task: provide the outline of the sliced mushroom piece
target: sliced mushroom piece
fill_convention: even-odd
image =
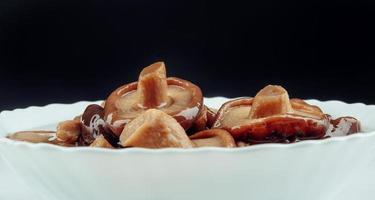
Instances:
[[[188,135],[190,135],[197,132],[202,131],[207,129],[207,110],[206,106],[203,106],[200,113],[197,118],[193,123],[191,127],[187,130]]]
[[[7,136],[7,138],[14,140],[21,141],[25,141],[33,143],[56,143],[56,132],[52,131],[46,131],[38,130],[36,131],[22,131],[13,133]]]
[[[101,135],[105,125],[105,123],[103,119],[104,115],[104,110],[101,106],[94,104],[90,104],[92,105],[87,106],[81,118],[82,128],[82,138],[84,142],[88,145],[92,143],[99,135]]]
[[[190,138],[197,148],[198,147],[227,147],[229,148],[236,147],[236,144],[234,139],[231,134],[227,131],[222,129],[211,129],[203,131],[202,131],[190,136]]]
[[[106,148],[108,148],[113,149],[114,147],[105,139],[103,135],[98,136],[96,139],[95,139],[93,143],[91,143],[90,147]]]
[[[217,110],[210,108],[204,105],[200,113],[197,118],[194,122],[192,126],[187,131],[188,135],[191,135],[197,132],[209,129],[211,128],[214,122]]]
[[[56,132],[52,131],[34,130],[36,131],[23,131],[12,133],[6,137],[12,140],[29,142],[34,143],[45,143],[57,145],[71,147],[76,145],[69,143],[65,143],[64,141],[60,141],[56,136]]]
[[[283,139],[298,137],[320,138],[324,136],[329,124],[327,116],[316,106],[311,105],[299,99],[290,99],[286,90],[280,86],[269,85],[259,91],[257,95],[253,98],[243,98],[230,101],[222,105],[216,117],[213,127],[226,129],[232,134],[235,139],[242,140],[252,140],[267,141],[275,137]]]
[[[189,148],[193,147],[193,143],[190,140],[182,126],[172,117],[162,111],[155,109],[149,109],[126,125],[120,137],[120,142],[123,147],[133,147],[156,148],[176,147],[185,148]]]
[[[134,82],[120,87],[111,93],[107,99],[105,105],[105,119],[109,127],[116,135],[120,135],[123,127],[133,119],[145,112],[146,110],[151,108],[160,110],[174,117],[181,125],[185,130],[189,129],[200,113],[203,106],[203,98],[202,93],[199,87],[188,81],[182,79],[171,77],[167,78],[165,66],[163,62],[157,62],[143,69],[139,76],[138,82]]]
[[[118,140],[118,136],[114,135],[110,129],[108,129],[104,120],[104,108],[99,105],[93,104],[88,106],[87,106],[81,118],[82,128],[82,135],[79,143],[84,146],[89,145],[94,142],[95,139],[100,136],[103,135],[106,140],[113,146],[117,146]]]
[[[206,113],[207,117],[207,121],[206,126],[209,128],[211,128],[213,125],[215,121],[217,110],[212,108],[206,107],[207,111]]]
[[[60,122],[57,127],[56,136],[58,139],[59,140],[65,143],[71,144],[75,144],[75,143],[80,135],[81,133],[81,122],[76,120],[69,120],[61,122]]]
[[[344,136],[357,133],[361,131],[361,126],[359,120],[356,119],[356,118],[348,116],[344,117],[338,117],[340,118],[330,120],[331,125],[330,126],[327,132],[326,136],[334,137],[337,136]]]

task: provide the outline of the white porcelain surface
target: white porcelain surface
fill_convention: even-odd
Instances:
[[[375,106],[367,106],[363,104],[347,104],[337,101],[322,102],[314,100],[308,102],[319,106],[326,112],[334,116],[350,115],[358,118],[362,123],[365,133],[344,137],[331,138],[326,140],[308,141],[292,144],[265,144],[244,148],[230,149],[212,148],[190,149],[167,149],[153,150],[136,148],[117,150],[86,148],[67,148],[44,144],[33,144],[11,141],[4,138],[0,139],[0,154],[4,160],[0,161],[0,199],[19,199],[74,200],[85,199],[96,200],[109,199],[113,200],[134,199],[171,199],[175,200],[208,199],[317,199],[375,199],[375,182],[375,144]],[[54,129],[57,122],[77,116],[90,102],[81,102],[69,105],[54,104],[43,107],[35,107],[0,112],[0,137],[10,132],[28,129]],[[205,103],[212,107],[218,107],[228,99],[220,98],[206,98]]]

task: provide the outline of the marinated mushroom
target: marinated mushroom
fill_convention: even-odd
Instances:
[[[215,121],[216,117],[217,110],[216,110],[212,108],[206,107],[207,111],[206,114],[207,118],[207,122],[206,124],[207,128],[211,128],[213,125]]]
[[[103,137],[105,136],[101,135],[99,136],[91,143],[90,147],[106,148],[111,148],[112,150],[113,146]]]
[[[60,141],[70,144],[75,144],[75,143],[80,135],[81,133],[81,125],[80,121],[74,120],[68,120],[66,121],[60,122],[57,127],[56,136]]]
[[[254,98],[240,98],[224,103],[218,111],[207,107],[203,103],[203,96],[199,87],[188,81],[173,77],[167,77],[164,62],[156,62],[142,70],[138,77],[138,81],[121,86],[115,90],[99,105],[94,104],[87,106],[82,115],[77,115],[74,119],[61,122],[57,127],[56,132],[48,131],[26,131],[18,132],[8,135],[8,139],[38,143],[46,143],[65,146],[85,146],[105,148],[139,147],[148,148],[164,148],[173,147],[182,148],[205,147],[242,147],[260,143],[287,143],[310,139],[320,139],[337,136],[342,136],[361,132],[360,121],[352,117],[341,117],[334,119],[316,106],[311,105],[300,99],[290,99],[287,91],[280,86],[269,85],[258,92]]]
[[[186,148],[190,148],[194,146],[185,132],[183,128],[176,120],[176,119],[167,114],[162,111],[155,109],[149,109],[126,125],[121,134],[120,138],[120,142],[123,147],[133,147],[156,148],[175,147]]]
[[[103,133],[104,131],[105,123],[103,119],[104,115],[104,110],[101,106],[94,104],[87,106],[84,112],[81,117],[82,129],[82,137],[83,141],[87,144],[91,144],[95,139],[97,137]]]
[[[265,141],[294,141],[297,137],[308,138],[323,138],[329,125],[328,117],[321,111],[319,107],[308,104],[302,100],[298,99],[290,99],[286,90],[280,86],[269,85],[259,91],[254,98],[242,98],[227,102],[219,110],[214,123],[213,128],[222,128],[228,130],[236,140]]]
[[[62,146],[68,146],[70,147],[75,145],[73,145],[68,143],[64,143],[64,142],[59,140],[56,136],[56,132],[52,131],[49,131],[37,130],[35,131],[22,131],[13,133],[8,135],[7,138],[14,140],[20,141],[24,141],[34,143],[47,143]]]
[[[96,138],[102,135],[103,135],[106,140],[113,146],[117,146],[118,141],[118,137],[111,132],[111,130],[106,127],[106,124],[104,120],[104,108],[99,105],[94,104],[90,104],[92,105],[87,106],[81,118],[82,128],[82,132],[80,140],[80,145],[89,145],[93,143]]]
[[[328,137],[339,136],[343,136],[360,132],[361,131],[361,127],[360,123],[357,119],[353,117],[348,116],[346,117],[340,117],[336,119],[331,119],[330,122],[331,124],[328,129],[326,135]]]
[[[199,87],[188,81],[173,77],[166,77],[166,70],[163,62],[157,62],[143,69],[139,76],[138,82],[134,82],[120,87],[111,93],[109,97],[107,98],[104,109],[104,117],[109,128],[118,136],[120,135],[125,125],[135,118],[143,113],[148,109],[158,109],[174,117],[185,130],[189,129],[201,112],[203,105],[203,97]]]
[[[41,130],[37,131],[24,131],[16,132],[7,136],[10,139],[21,141],[26,141],[34,143],[56,143],[56,132],[52,131],[44,131]]]
[[[206,106],[203,106],[200,113],[197,117],[195,121],[194,121],[192,125],[187,131],[188,134],[190,135],[197,132],[207,129],[207,110]]]
[[[210,129],[208,130],[202,131],[190,136],[190,138],[197,148],[198,147],[227,147],[229,148],[236,147],[236,144],[234,139],[228,131],[221,129]]]

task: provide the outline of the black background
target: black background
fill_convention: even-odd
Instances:
[[[375,65],[374,49],[375,1],[321,1],[313,0],[281,1],[269,0],[241,2],[229,1],[198,1],[94,0],[88,1],[66,0],[53,1],[41,0],[1,0],[0,8],[0,110],[59,102],[69,103],[81,100],[91,100],[104,99],[113,89],[127,82],[136,80],[138,72],[144,67],[155,61],[162,60],[166,62],[169,75],[182,77],[199,85],[206,96],[251,96],[267,84],[281,84],[287,89],[292,97],[315,98],[323,100],[336,99],[352,102],[362,102],[375,104],[375,92],[374,75],[371,69]]]

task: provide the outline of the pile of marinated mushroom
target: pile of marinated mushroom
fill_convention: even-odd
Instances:
[[[333,120],[330,115],[323,113],[319,107],[311,105],[300,99],[290,99],[286,90],[280,86],[269,85],[262,89],[253,97],[240,98],[224,103],[218,111],[204,105],[202,92],[198,86],[186,80],[166,76],[166,69],[163,62],[156,62],[142,70],[137,81],[122,86],[113,91],[101,105],[94,104],[87,106],[83,113],[71,120],[64,121],[59,123],[56,131],[24,131],[11,134],[6,137],[15,140],[37,143],[47,143],[64,146],[84,146],[108,148],[127,148],[131,147],[154,148],[164,148],[173,147],[177,148],[212,147],[239,147],[262,143],[289,143],[309,139],[322,139],[334,136],[342,136],[360,132],[360,124],[358,120],[352,117],[341,117]]]

